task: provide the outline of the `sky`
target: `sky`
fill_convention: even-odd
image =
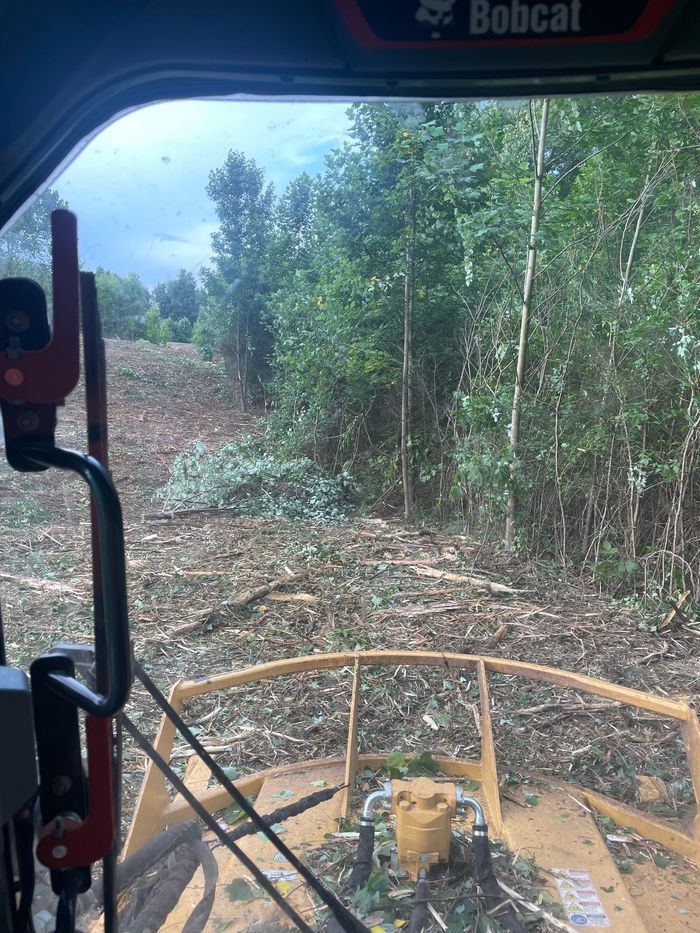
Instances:
[[[209,171],[222,165],[230,149],[240,150],[258,163],[279,194],[290,180],[305,171],[312,175],[322,170],[324,154],[344,141],[348,129],[347,104],[216,101],[176,101],[149,106],[125,115],[100,132],[52,183],[78,217],[82,268],[94,270],[98,265],[122,275],[136,271],[148,287],[173,278],[182,267],[195,273],[210,260],[210,235],[217,227],[214,207],[205,192]]]

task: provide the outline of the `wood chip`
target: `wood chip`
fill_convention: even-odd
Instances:
[[[492,594],[506,594],[515,595],[523,591],[505,585],[482,578],[440,570],[436,568],[419,565],[414,565],[410,568],[418,575],[453,582],[466,583],[477,588],[481,588]]]
[[[33,577],[26,577],[3,572],[0,572],[0,580],[16,583],[27,587],[34,590],[59,593],[59,594],[74,597],[78,599],[87,599],[87,594],[62,581],[42,579]]]
[[[268,599],[272,601],[283,602],[292,602],[315,603],[319,601],[317,597],[307,593],[285,593],[276,591],[268,593]]]
[[[498,884],[507,896],[518,902],[531,912],[537,912],[555,928],[566,933],[577,933],[575,928],[557,918],[552,914],[522,896],[516,891],[499,879]]]

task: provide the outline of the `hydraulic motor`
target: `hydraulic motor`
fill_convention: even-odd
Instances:
[[[448,864],[451,834],[451,820],[456,817],[460,794],[457,786],[453,783],[436,782],[426,776],[410,780],[395,780],[391,782],[391,808],[396,818],[396,845],[399,870],[408,874],[411,879],[416,880],[421,869],[431,870],[432,866]]]

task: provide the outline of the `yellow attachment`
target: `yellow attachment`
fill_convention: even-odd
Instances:
[[[399,870],[406,873],[415,881],[421,868],[428,870],[435,865],[447,864],[449,857],[451,830],[451,820],[456,816],[457,790],[455,783],[438,783],[424,776],[413,780],[392,780],[392,795],[391,808],[396,817],[396,841]]]

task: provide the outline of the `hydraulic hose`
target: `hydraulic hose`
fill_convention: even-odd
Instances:
[[[388,781],[382,789],[369,794],[365,801],[360,819],[359,840],[353,867],[349,876],[341,891],[341,896],[346,896],[352,893],[365,884],[371,875],[375,833],[375,810],[381,804],[391,799],[391,785]]]
[[[406,929],[406,933],[420,933],[428,925],[430,917],[428,905],[430,897],[430,888],[428,874],[425,869],[420,869],[412,904],[411,914]]]
[[[473,825],[473,851],[475,863],[475,876],[488,910],[504,929],[512,933],[527,933],[526,928],[518,919],[511,903],[505,898],[494,873],[491,858],[487,825],[483,820],[483,810],[481,816],[481,823],[476,820]]]
[[[374,848],[375,830],[375,809],[382,803],[388,802],[391,798],[391,782],[386,782],[382,790],[371,792],[365,800],[360,820],[359,836],[358,845],[351,873],[339,893],[340,898],[345,901],[351,897],[357,889],[365,885],[371,875]],[[324,929],[324,933],[342,933],[342,927],[335,918],[331,917]]]

